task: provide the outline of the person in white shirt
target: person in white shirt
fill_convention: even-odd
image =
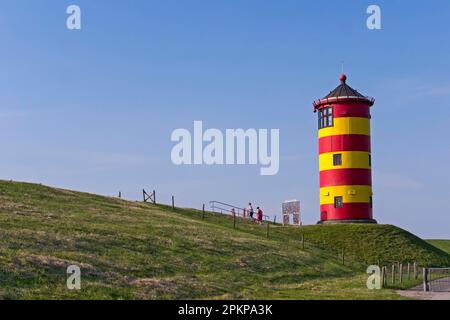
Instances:
[[[254,210],[251,203],[249,203],[247,209],[248,212],[251,219],[253,220]]]

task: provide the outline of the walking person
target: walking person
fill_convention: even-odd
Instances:
[[[257,207],[257,216],[258,224],[261,225],[262,225],[263,215],[263,211],[259,208],[261,207]]]
[[[254,210],[251,203],[249,203],[247,209],[248,212],[251,220],[254,221]]]

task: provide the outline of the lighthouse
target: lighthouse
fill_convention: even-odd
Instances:
[[[373,216],[372,171],[370,125],[371,116],[370,109],[374,104],[375,100],[359,93],[347,84],[347,78],[344,74],[340,76],[340,85],[325,97],[314,102],[314,112],[318,114],[319,161],[320,181],[320,224],[345,223],[376,223]]]

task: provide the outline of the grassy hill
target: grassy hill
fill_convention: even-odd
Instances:
[[[449,256],[439,249],[431,245],[414,235],[397,227],[390,225],[337,225],[327,226],[326,230],[318,226],[306,226],[303,231],[307,238],[311,238],[318,246],[322,243],[331,250],[335,251],[342,248],[347,259],[366,266],[370,264],[387,265],[397,262],[405,263],[410,262],[416,262],[422,266],[439,266],[450,265]]]
[[[416,261],[422,264],[439,265],[450,265],[449,255],[407,232],[392,226],[306,226],[301,228],[270,226],[268,238],[266,228],[239,221],[234,229],[231,217],[208,213],[203,220],[200,211],[184,209],[173,210],[167,206],[146,204],[24,183],[0,181],[0,299],[243,299],[285,298],[290,299],[395,299],[400,297],[391,290],[368,291],[365,286],[367,276],[363,273],[368,263],[402,261]],[[66,267],[74,263],[82,268],[82,291],[69,291],[66,287]],[[347,259],[344,266],[339,255],[343,247]],[[303,233],[306,240],[304,250],[300,240]]]
[[[427,240],[427,242],[443,251],[448,252],[446,253],[450,254],[450,240]]]

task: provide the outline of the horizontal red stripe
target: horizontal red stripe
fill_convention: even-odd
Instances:
[[[327,153],[331,152],[348,151],[356,151],[371,152],[371,140],[370,136],[364,135],[334,135],[325,137],[319,139],[319,154]]]
[[[338,186],[351,185],[361,185],[368,186],[372,185],[372,175],[370,169],[336,169],[332,170],[320,171],[320,187]]]
[[[334,204],[322,205],[320,206],[321,212],[321,221],[330,220],[340,220],[363,219],[372,219],[373,215],[372,209],[369,203],[348,203],[343,205],[343,208],[334,208]]]
[[[359,102],[349,102],[345,103],[340,103],[325,105],[319,109],[325,108],[333,105],[333,115],[335,118],[346,117],[355,117],[370,118],[370,106],[366,104]]]

